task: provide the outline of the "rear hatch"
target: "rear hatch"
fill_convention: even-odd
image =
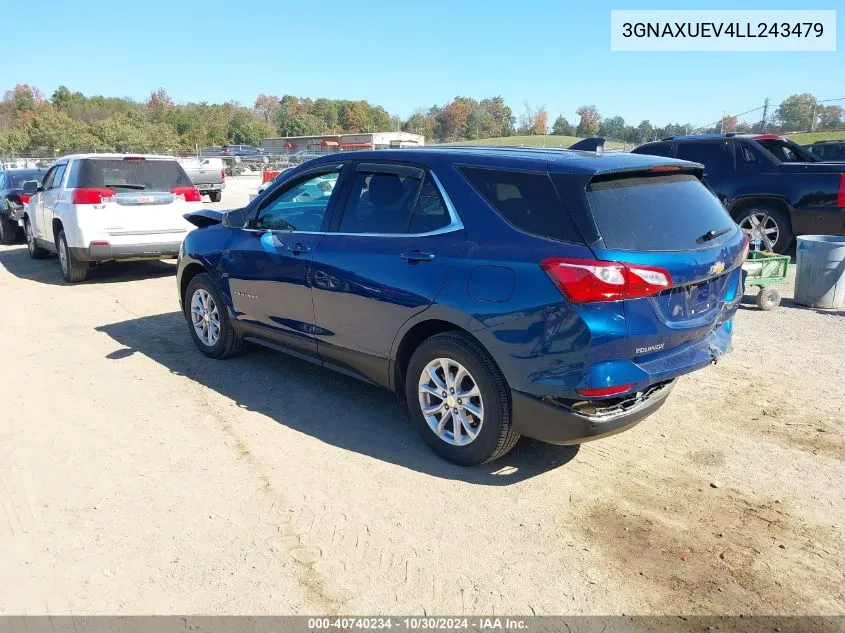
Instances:
[[[112,245],[179,241],[192,227],[182,215],[199,207],[200,198],[199,193],[176,160],[138,157],[119,158],[95,158],[83,159],[74,165],[69,186],[74,187],[73,202],[85,209],[90,225],[100,226]]]
[[[715,196],[704,186],[695,173],[651,171],[635,173],[619,173],[594,177],[587,186],[586,199],[601,238],[592,249],[598,259],[626,263],[639,277],[652,282],[651,292],[624,300],[624,312],[629,334],[629,347],[625,351],[630,358],[643,361],[670,354],[704,339],[719,325],[732,315],[738,296],[739,278],[745,240],[743,234]],[[647,272],[638,273],[637,265]]]

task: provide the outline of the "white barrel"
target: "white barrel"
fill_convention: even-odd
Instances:
[[[799,304],[817,308],[845,308],[845,236],[805,235],[797,238],[797,258],[794,302]]]

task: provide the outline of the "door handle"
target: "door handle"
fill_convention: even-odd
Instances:
[[[293,245],[286,245],[285,248],[292,253],[296,255],[306,253],[310,251],[310,246],[298,242]]]
[[[434,254],[416,250],[410,251],[401,253],[400,257],[408,263],[413,264],[422,262],[431,261],[435,258]]]

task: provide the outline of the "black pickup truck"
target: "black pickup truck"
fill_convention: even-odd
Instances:
[[[791,141],[776,135],[719,134],[672,137],[634,148],[634,153],[673,157],[703,164],[706,181],[739,225],[751,235],[752,241],[759,240],[766,249],[781,253],[788,249],[796,235],[811,234],[845,235],[845,163],[825,162]]]

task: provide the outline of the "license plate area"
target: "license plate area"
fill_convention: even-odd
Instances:
[[[698,317],[708,312],[717,306],[720,286],[718,279],[671,289],[664,294],[667,303],[668,317],[670,321],[681,321]]]

